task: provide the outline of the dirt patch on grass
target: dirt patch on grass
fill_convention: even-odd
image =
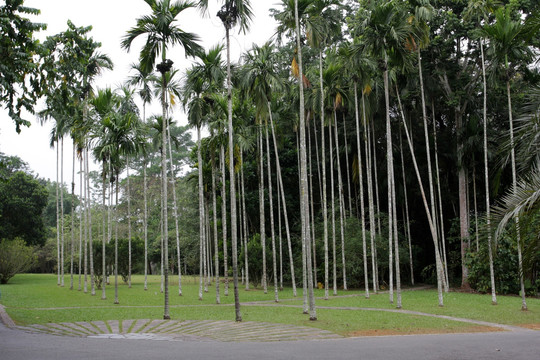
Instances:
[[[518,326],[534,330],[540,330],[540,323],[533,323],[531,324],[520,324],[516,325]]]
[[[351,332],[344,335],[347,337],[376,336],[404,335],[436,334],[463,333],[488,332],[494,332],[505,331],[502,329],[494,327],[480,326],[473,326],[461,329],[422,329],[404,330],[384,329],[364,330]]]

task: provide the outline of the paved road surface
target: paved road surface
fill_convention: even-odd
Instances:
[[[370,337],[329,340],[277,342],[220,342],[174,341],[80,338],[28,333],[23,331],[7,328],[0,321],[0,360],[14,360],[93,359],[133,360],[138,359],[254,359],[258,360],[269,359],[408,359],[510,359],[514,360],[527,359],[540,359],[540,331],[533,331],[432,335],[393,336]]]

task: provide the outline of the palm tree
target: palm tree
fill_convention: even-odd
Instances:
[[[507,93],[510,143],[510,151],[512,175],[512,186],[515,194],[517,191],[517,178],[516,163],[514,145],[514,132],[511,90],[511,81],[514,75],[515,69],[523,60],[533,59],[533,54],[529,46],[528,41],[539,29],[536,25],[536,31],[529,31],[528,24],[523,23],[521,19],[515,20],[513,18],[511,7],[499,8],[495,13],[495,23],[491,25],[486,25],[483,30],[486,36],[490,41],[490,46],[488,54],[491,55],[495,68],[498,66],[503,66]],[[523,277],[521,236],[519,222],[519,216],[517,213],[515,217],[516,227],[516,234],[522,303],[522,310],[527,310]],[[492,302],[496,303],[494,292],[494,286],[492,283]]]
[[[304,75],[302,60],[301,25],[304,25],[304,17],[313,0],[282,0],[281,4],[283,8],[281,12],[275,11],[273,15],[278,22],[278,34],[288,33],[294,36],[296,45],[292,69],[294,76],[298,79],[299,93],[299,135],[300,195],[300,202],[302,245],[303,256],[306,260],[307,280],[306,294],[309,299],[309,310],[310,320],[316,320],[315,299],[313,293],[313,270],[311,264],[311,230],[309,206],[309,191],[307,171],[307,162],[305,118],[304,85],[307,79]]]
[[[410,36],[410,26],[405,13],[401,7],[392,1],[386,1],[385,3],[376,5],[371,11],[369,16],[363,24],[367,49],[379,60],[380,68],[383,73],[385,105],[386,129],[387,159],[388,199],[389,242],[390,302],[393,303],[393,292],[392,243],[394,238],[397,246],[397,235],[394,231],[394,223],[397,219],[394,216],[396,204],[395,201],[395,187],[393,175],[393,165],[392,138],[390,118],[389,79],[389,58],[391,54],[396,55],[404,51],[403,47],[407,38]],[[401,307],[398,290],[398,302],[397,307]]]
[[[157,70],[162,74],[162,90],[161,99],[163,120],[167,118],[166,80],[166,73],[170,71],[173,62],[166,57],[167,50],[170,45],[181,45],[184,49],[186,56],[193,56],[200,50],[196,35],[182,31],[175,23],[177,16],[185,10],[194,7],[194,3],[182,1],[158,0],[144,0],[151,8],[152,14],[137,19],[137,25],[129,30],[122,41],[121,46],[129,51],[133,41],[140,36],[146,36],[146,42],[140,54],[140,61],[142,68],[146,71],[153,69],[157,57],[161,55],[161,62],[157,66]],[[167,205],[165,200],[163,208],[163,236],[165,240],[164,255],[165,262],[164,271],[165,291],[164,302],[164,319],[170,319],[169,310],[168,269],[168,238]],[[163,121],[161,158],[163,199],[167,199],[167,187],[166,134],[166,121]]]
[[[224,26],[226,34],[227,64],[227,87],[228,109],[229,159],[230,186],[231,228],[232,250],[233,279],[235,302],[235,317],[238,322],[242,320],[240,309],[240,304],[238,294],[237,241],[237,221],[236,198],[234,163],[234,146],[232,94],[230,51],[230,32],[237,24],[240,28],[240,31],[245,33],[248,29],[253,15],[250,2],[249,0],[223,0],[224,4],[217,15],[221,20]],[[199,6],[205,10],[208,6],[208,0],[199,0]]]
[[[106,227],[105,218],[106,206],[105,202],[108,176],[111,177],[109,164],[112,150],[107,137],[108,124],[111,123],[110,118],[114,116],[114,107],[117,100],[115,95],[110,88],[106,88],[97,92],[96,96],[91,99],[91,103],[101,125],[94,136],[99,140],[93,150],[95,158],[102,163],[102,196],[103,218],[102,260],[102,300],[106,300],[106,244],[110,242],[109,235],[105,228]]]
[[[532,234],[537,232],[538,225],[536,221],[540,208],[540,130],[540,119],[538,115],[540,111],[540,88],[537,86],[529,91],[525,106],[521,109],[522,115],[516,119],[516,137],[517,141],[515,145],[517,166],[521,173],[525,173],[518,182],[516,187],[507,192],[502,198],[499,206],[494,207],[494,221],[498,224],[495,234],[495,240],[499,239],[508,226],[512,219],[520,218],[520,227],[523,232]],[[530,272],[538,262],[538,248],[539,244],[536,236],[524,237],[522,262],[524,272]]]

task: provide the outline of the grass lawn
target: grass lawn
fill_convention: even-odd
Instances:
[[[163,314],[163,295],[160,291],[160,276],[150,276],[147,292],[143,289],[144,277],[139,275],[133,276],[131,289],[119,279],[119,305],[114,304],[114,277],[106,288],[107,300],[101,300],[101,289],[96,289],[95,297],[78,290],[78,276],[74,282],[74,290],[69,290],[69,275],[65,277],[66,287],[56,286],[56,275],[32,274],[20,274],[11,279],[9,284],[0,286],[1,297],[0,301],[17,324],[21,325],[100,320],[153,319],[161,319]],[[312,321],[297,307],[272,307],[254,304],[242,306],[243,320],[291,324],[315,327],[345,335],[485,331],[490,329],[476,325],[424,316],[377,311],[330,309],[317,309],[318,321]],[[521,298],[517,297],[498,296],[499,305],[492,307],[490,295],[467,294],[454,292],[445,295],[445,305],[442,309],[437,306],[437,294],[434,290],[403,291],[403,309],[507,324],[540,326],[540,299],[528,299],[529,312],[520,311]],[[229,296],[224,296],[224,285],[220,284],[221,305],[216,305],[215,284],[210,287],[208,293],[204,293],[202,301],[198,300],[198,277],[183,277],[183,296],[178,296],[177,276],[172,276],[170,290],[170,315],[175,320],[234,320],[232,280],[230,284]],[[393,305],[389,304],[388,294],[372,294],[369,300],[362,296],[344,297],[332,297],[328,300],[317,300],[317,306],[393,309]],[[273,286],[266,295],[261,289],[245,291],[242,285],[240,289],[240,302],[274,301]],[[301,287],[298,292],[299,297],[295,299],[289,287],[279,292],[280,304],[302,306]],[[364,294],[361,290],[340,291],[338,295]],[[324,296],[323,290],[316,290],[316,296]]]

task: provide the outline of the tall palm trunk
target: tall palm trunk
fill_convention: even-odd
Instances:
[[[169,310],[169,305],[168,256],[168,204],[167,169],[167,160],[166,156],[167,142],[167,119],[166,84],[165,72],[162,76],[162,137],[161,156],[163,205],[163,228],[164,250],[164,264],[163,268],[164,274],[164,313],[163,318],[166,320],[170,319]],[[164,43],[162,52],[163,62],[166,60],[166,48]]]
[[[198,172],[198,181],[199,203],[199,254],[199,296],[199,300],[202,300],[203,296],[203,262],[205,261],[204,256],[205,228],[204,200],[203,183],[203,167],[201,147],[201,132],[200,125],[197,125],[197,142]]]
[[[216,185],[216,181],[215,166],[214,156],[212,156],[212,197],[213,215],[214,245],[216,252],[214,259],[215,272],[216,292],[216,304],[220,304],[220,291],[219,268],[218,243],[217,215]]]
[[[387,196],[388,212],[388,228],[389,250],[389,300],[392,305],[394,300],[393,291],[393,245],[392,247],[393,239],[393,207],[394,205],[392,200],[393,188],[392,178],[393,160],[392,144],[391,131],[390,114],[389,91],[389,86],[387,58],[385,53],[384,62],[384,85],[386,128],[387,161],[387,170],[388,192]]]
[[[270,157],[270,152],[269,137],[268,126],[265,126],[266,145],[267,159],[268,186],[269,195],[270,219],[272,251],[273,270],[274,290],[274,298],[275,302],[279,302],[278,289],[278,276],[277,272],[276,251],[275,233],[274,218],[273,204],[272,181],[272,175]]]
[[[145,152],[143,155],[143,199],[144,203],[143,218],[144,247],[144,259],[145,263],[144,268],[144,290],[147,291],[148,263],[148,213],[147,190],[147,175],[146,171],[147,163],[147,155]],[[147,102],[143,101],[143,119],[146,123],[146,103]]]
[[[371,125],[371,132],[373,139],[372,143],[373,153],[372,152],[373,158],[373,173],[374,179],[375,199],[377,214],[380,214],[380,205],[378,180],[377,161],[376,147],[375,136],[375,130],[374,123],[372,120]],[[376,245],[373,249],[375,256],[374,255],[375,263],[375,277],[376,281],[374,287],[376,288],[375,293],[379,290],[379,279],[377,255],[377,249]],[[381,216],[377,216],[377,233],[381,235]]]
[[[300,171],[301,179],[300,183],[301,193],[301,215],[303,248],[305,249],[307,266],[308,287],[310,320],[317,320],[315,305],[315,301],[313,289],[313,282],[311,262],[311,247],[310,232],[309,209],[308,184],[307,174],[306,133],[304,107],[303,73],[302,64],[302,55],[300,39],[300,28],[298,12],[298,0],[295,0],[296,43],[298,52],[300,100],[300,106],[299,113],[300,121],[299,125],[300,129]]]
[[[377,294],[376,266],[377,268],[376,259],[376,252],[375,237],[376,233],[374,200],[373,191],[372,171],[371,162],[372,164],[371,155],[371,151],[370,140],[371,138],[367,124],[366,110],[364,89],[362,89],[362,109],[364,133],[364,151],[366,155],[366,173],[368,192],[369,222],[370,220],[370,243],[371,249],[372,271],[373,292]],[[357,90],[355,84],[355,92]],[[356,94],[354,98],[358,98]]]
[[[442,199],[442,195],[440,181],[440,177],[438,157],[438,148],[436,128],[435,117],[435,112],[434,107],[432,104],[433,124],[434,149],[436,172],[436,177],[437,187],[439,202],[440,230],[442,247],[443,255],[443,259],[445,274],[445,292],[449,292],[449,284],[448,271],[446,249],[446,241],[445,236],[444,221]]]
[[[281,189],[280,188],[279,181],[278,179],[277,186],[277,192],[278,212],[277,210],[278,218],[278,228],[279,250],[279,268],[280,266],[279,275],[279,281],[280,285],[278,289],[283,290],[283,262],[282,239],[282,233],[281,210],[281,200],[280,193]]]
[[[276,169],[278,184],[279,196],[281,196],[281,203],[283,207],[283,216],[285,224],[285,228],[286,232],[289,257],[289,262],[291,275],[291,279],[293,291],[293,296],[296,297],[297,293],[295,275],[294,268],[294,264],[289,226],[286,201],[282,177],[278,150],[273,120],[269,102],[268,104],[270,123],[274,147],[274,151],[276,155]],[[245,210],[245,204],[244,207]]]
[[[234,141],[232,107],[232,92],[231,77],[230,54],[230,30],[228,26],[226,26],[227,60],[227,85],[228,107],[228,132],[229,136],[228,140],[229,146],[229,169],[230,175],[231,219],[232,258],[235,304],[235,316],[237,322],[242,321],[238,290],[238,275],[237,242],[237,224],[236,201],[235,179],[234,166]]]
[[[478,213],[477,198],[476,177],[476,166],[474,163],[474,155],[473,157],[473,174],[472,178],[473,184],[473,202],[474,210],[475,232],[475,238],[476,250],[478,253],[479,249],[479,234]]]
[[[259,125],[258,150],[259,172],[259,204],[260,226],[260,236],[262,251],[262,282],[263,290],[266,295],[267,292],[267,281],[266,258],[266,237],[265,214],[265,205],[264,188],[264,184],[263,147],[262,124]]]
[[[63,158],[64,154],[63,143],[63,136],[60,141],[61,141],[61,147],[60,151],[61,161],[60,163],[61,167],[61,180],[60,178],[61,183],[60,190],[60,222],[61,240],[60,238],[61,244],[61,254],[60,258],[61,264],[61,281],[60,286],[64,288],[64,250],[65,246],[64,231],[64,200],[63,193],[64,195],[63,187],[64,189],[63,172],[64,172],[63,165],[64,163]]]
[[[244,251],[245,273],[245,290],[250,290],[249,283],[249,264],[248,243],[247,222],[245,196],[244,174],[243,167],[244,162],[243,161],[243,151],[240,151],[240,155],[242,166],[240,171],[241,183],[241,187],[242,207],[242,215],[244,238]]]
[[[395,174],[394,167],[392,164],[391,171],[391,177],[392,199],[392,204],[393,230],[394,245],[395,267],[396,293],[396,299],[397,301],[396,306],[397,310],[402,308],[401,290],[400,265],[399,248],[398,237],[397,214],[396,188],[395,183]]]
[[[118,214],[119,192],[119,170],[116,170],[116,179],[115,201],[114,216],[116,225],[115,232],[115,263],[114,268],[115,268],[114,272],[115,278],[115,297],[114,304],[119,304],[118,293],[118,222],[119,218]]]
[[[221,143],[220,150],[220,166],[222,178],[221,182],[222,184],[222,190],[221,188],[222,196],[221,195],[222,203],[222,225],[223,245],[224,279],[225,277],[224,291],[224,295],[228,297],[229,288],[228,265],[228,257],[227,234],[227,202],[226,181],[225,160],[225,156],[224,147]],[[247,276],[247,264],[246,266],[246,278]],[[246,235],[244,231],[244,238]]]
[[[84,223],[85,227],[84,232],[84,282],[83,289],[84,293],[88,293],[88,279],[87,281],[88,273],[88,228],[89,230],[88,221],[88,215],[87,208],[89,200],[87,193],[87,185],[86,180],[87,176],[86,169],[86,159],[87,155],[86,146],[83,149],[83,157],[84,179],[84,193],[83,197],[85,201],[84,202],[84,209],[81,210],[84,212]]]
[[[313,270],[314,280],[313,278],[314,284],[317,284],[317,274],[316,251],[315,223],[314,208],[313,186],[312,165],[312,157],[311,134],[308,123],[308,132],[307,130],[308,138],[308,168],[309,190],[309,194],[310,204],[309,209],[310,213],[311,225],[312,250]]]
[[[60,234],[60,210],[59,187],[59,159],[60,145],[58,139],[56,142],[56,224],[57,246],[57,285],[60,286],[61,284],[61,255]]]
[[[145,154],[143,165],[143,191],[144,211],[143,215],[144,239],[144,263],[145,261],[144,270],[144,290],[147,290],[148,274],[148,216],[147,185],[147,178],[146,167],[147,165],[146,156]]]
[[[95,276],[94,272],[93,251],[92,227],[91,200],[90,184],[89,175],[89,164],[88,143],[85,149],[86,149],[86,161],[85,168],[86,183],[87,201],[88,235],[88,241],[89,247],[88,251],[89,257],[90,276],[91,290],[91,295],[95,297]]]
[[[337,295],[337,272],[336,249],[336,235],[335,212],[335,197],[334,174],[333,157],[332,132],[332,127],[331,123],[328,127],[329,131],[329,138],[330,160],[330,184],[331,192],[330,196],[331,200],[331,211],[332,233],[332,260],[333,292],[333,296]]]
[[[510,81],[508,75],[507,77],[506,86],[507,90],[508,106],[508,110],[510,129],[509,128],[510,136],[511,159],[512,173],[512,189],[514,193],[517,191],[517,176],[515,156],[514,143],[513,120],[512,109],[511,92]],[[523,265],[521,243],[521,234],[520,229],[519,216],[516,216],[515,220],[516,222],[516,234],[518,257],[518,270],[520,282],[520,289],[522,301],[522,306],[521,308],[524,312],[528,309],[526,301],[525,292],[523,270]]]
[[[491,223],[490,208],[489,174],[488,163],[487,129],[487,88],[483,42],[480,38],[481,59],[482,65],[483,91],[483,136],[484,158],[484,172],[485,188],[486,210],[486,227],[488,242],[489,265],[490,271],[490,277],[492,300],[493,305],[497,304],[495,289],[494,270],[493,262],[492,245]]]
[[[443,307],[443,296],[442,291],[443,273],[441,257],[438,240],[437,231],[431,217],[431,213],[424,189],[418,166],[411,139],[401,104],[399,93],[397,91],[397,97],[404,128],[416,175],[418,181],[425,210],[432,238],[434,244],[436,265],[438,301],[438,306]]]
[[[337,117],[335,109],[334,111],[334,130],[336,150],[336,154],[338,175],[338,193],[340,213],[340,229],[341,247],[342,263],[343,285],[343,289],[347,291],[346,263],[345,254],[345,230],[344,223],[345,219],[344,206],[344,201],[342,176],[339,149],[339,139],[337,125]]]
[[[128,223],[128,288],[131,288],[132,263],[132,240],[131,217],[131,197],[130,182],[129,167],[130,169],[129,162],[129,154],[126,158],[126,162],[127,190],[126,198],[127,196],[127,207],[128,215],[127,213]]]
[[[83,210],[84,199],[83,192],[82,169],[82,154],[80,154],[79,163],[79,192],[80,196],[79,219],[79,255],[78,266],[79,280],[78,291],[82,291],[82,281],[81,274],[82,276],[83,250]]]
[[[364,192],[363,176],[362,161],[361,162],[362,156],[361,150],[360,133],[359,114],[358,107],[357,84],[355,81],[354,86],[354,97],[355,111],[356,131],[358,166],[359,181],[360,191],[360,212],[362,235],[363,263],[364,274],[365,292],[365,297],[369,299],[369,289],[368,270],[367,251],[366,236],[365,215]]]
[[[435,227],[436,225],[436,216],[435,193],[433,181],[433,175],[431,157],[429,137],[428,133],[429,133],[427,121],[426,106],[425,101],[424,88],[422,68],[422,64],[421,51],[419,46],[417,51],[418,63],[418,68],[420,83],[421,97],[422,109],[422,113],[424,129],[424,133],[426,150],[428,170],[429,191],[430,195],[431,215],[431,220]],[[448,285],[447,276],[444,277],[446,278],[445,285],[445,289],[447,292]],[[460,212],[461,210],[461,204],[460,206]]]
[[[181,265],[180,242],[179,230],[178,215],[178,211],[176,191],[176,179],[175,170],[173,166],[172,148],[170,131],[169,124],[167,124],[167,131],[169,156],[171,169],[171,180],[173,199],[173,207],[175,223],[176,244],[177,254],[178,276],[178,295],[181,296],[182,294],[181,271]],[[129,183],[129,172],[128,174],[128,185]]]
[[[345,119],[345,115],[344,113],[342,114],[343,124],[344,141],[345,147],[346,171],[348,194],[349,216],[352,217],[352,197],[350,175],[350,168],[349,170],[350,165],[349,162],[347,132],[347,128]]]
[[[327,193],[326,174],[325,151],[325,142],[324,119],[324,92],[322,66],[322,50],[319,53],[319,75],[321,98],[320,108],[321,124],[321,154],[322,176],[322,201],[323,229],[324,252],[325,270],[324,286],[325,292],[324,298],[327,300],[329,296],[329,267],[328,244],[328,227],[327,204]]]
[[[72,175],[72,181],[71,185],[72,190],[71,205],[71,230],[70,263],[70,290],[73,290],[73,284],[74,278],[73,280],[74,274],[73,275],[74,267],[74,255],[75,237],[74,230],[75,232],[74,217],[75,214],[74,209],[74,205],[75,193],[74,195],[75,187],[75,168],[76,160],[75,162],[76,154],[76,145],[73,139],[73,152]]]
[[[103,220],[102,221],[103,229],[102,252],[102,294],[101,299],[104,300],[106,299],[106,276],[107,278],[106,271],[106,245],[108,242],[108,232],[106,229],[106,188],[107,190],[106,164],[107,162],[105,158],[102,161],[102,182],[103,186],[102,193]]]
[[[408,196],[405,172],[405,166],[403,152],[403,143],[402,141],[401,130],[399,135],[400,145],[400,153],[402,169],[403,189],[404,194],[405,220],[405,224],[407,233],[409,256],[409,262],[411,278],[411,284],[414,285],[414,275],[413,258],[411,242],[410,227],[409,217]]]

